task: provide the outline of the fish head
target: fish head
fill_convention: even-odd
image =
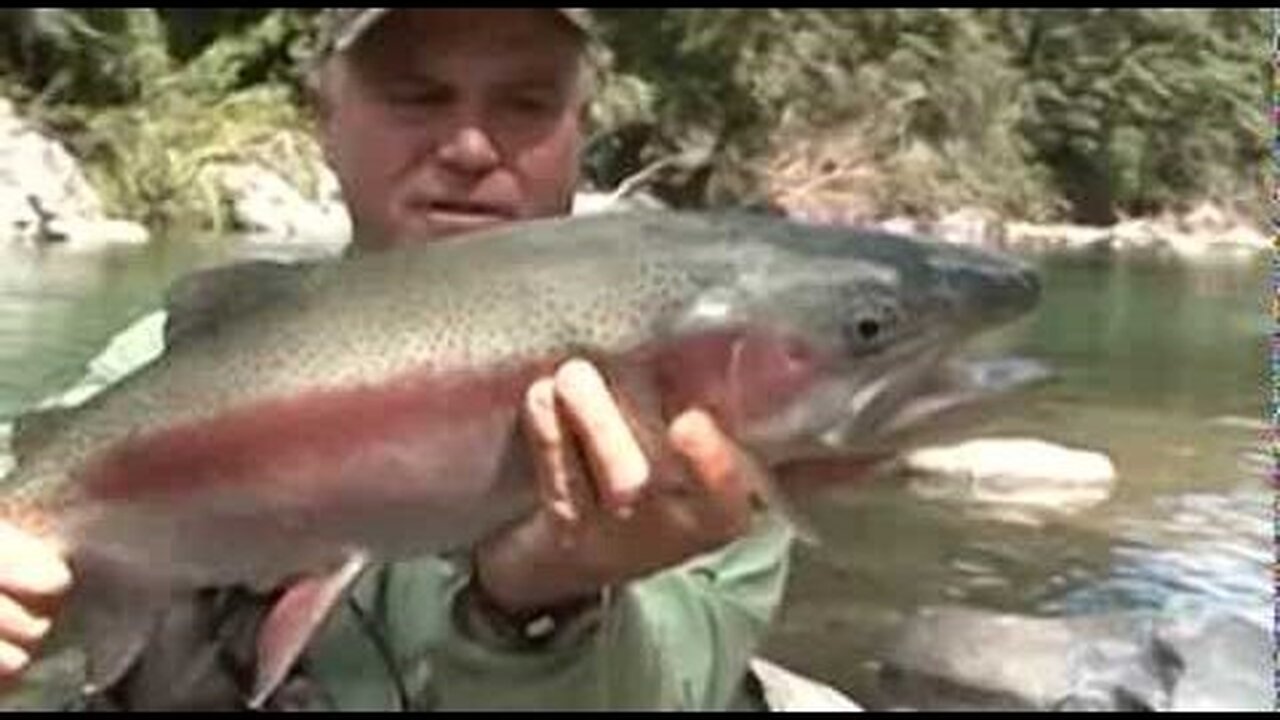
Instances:
[[[697,357],[681,357],[680,372],[700,389],[702,403],[713,407],[734,436],[770,463],[837,455],[891,454],[906,442],[929,436],[922,430],[938,430],[1016,388],[1023,388],[1049,375],[1035,360],[1007,359],[984,362],[960,362],[953,357],[969,339],[1027,315],[1038,303],[1041,286],[1033,267],[1017,258],[905,236],[786,224],[756,240],[744,229],[733,270],[697,297],[678,320],[685,337],[720,336],[719,370],[699,373]]]

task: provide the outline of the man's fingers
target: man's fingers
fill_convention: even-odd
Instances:
[[[0,522],[0,545],[4,561],[0,563],[0,593],[41,598],[55,597],[64,594],[70,587],[72,579],[66,563],[48,546],[37,539],[4,522]]]
[[[10,678],[25,670],[30,663],[31,658],[29,653],[17,646],[0,640],[0,678]]]
[[[731,440],[721,432],[711,417],[703,411],[690,410],[677,417],[669,427],[669,438],[672,444],[691,466],[699,488],[704,492],[705,503],[701,503],[706,519],[723,526],[730,533],[738,532],[747,518],[752,487],[748,475],[753,469]]]
[[[44,638],[51,626],[49,618],[39,617],[7,595],[0,594],[0,642],[8,641],[24,648],[29,648]]]
[[[544,505],[558,521],[575,522],[580,517],[572,499],[562,451],[563,439],[555,416],[553,383],[543,379],[536,382],[527,390],[523,419],[526,432],[532,447],[540,494]]]
[[[556,376],[556,387],[558,394],[583,439],[584,451],[592,467],[597,493],[605,507],[622,516],[630,515],[630,506],[640,495],[649,479],[650,465],[598,372],[588,362],[572,360],[562,366]]]
[[[669,435],[672,444],[692,465],[702,484],[713,493],[722,492],[733,480],[736,467],[736,458],[729,443],[706,413],[698,410],[689,410],[678,416],[671,424]]]
[[[547,510],[558,542],[566,547],[572,543],[578,528],[596,504],[595,494],[586,477],[574,439],[565,433],[556,400],[554,378],[536,380],[526,395],[524,418],[526,431],[532,444],[538,484],[543,506]]]

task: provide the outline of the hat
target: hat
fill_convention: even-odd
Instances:
[[[329,37],[322,54],[326,55],[344,52],[349,48],[374,25],[391,11],[399,8],[332,8],[325,10],[329,24]],[[595,38],[588,9],[553,8],[591,43]]]

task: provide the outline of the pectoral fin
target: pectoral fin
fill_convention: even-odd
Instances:
[[[267,615],[259,632],[257,646],[257,668],[253,693],[249,701],[249,708],[259,709],[285,679],[291,669],[347,590],[367,565],[367,556],[355,553],[335,572],[329,575],[306,578],[289,587]]]

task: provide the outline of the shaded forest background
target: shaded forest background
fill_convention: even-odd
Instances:
[[[611,62],[593,117],[587,175],[599,189],[611,189],[640,173],[647,190],[676,207],[806,202],[860,208],[865,214],[934,217],[958,207],[975,206],[1026,220],[1108,224],[1120,218],[1178,212],[1204,201],[1260,218],[1265,208],[1269,91],[1268,19],[1263,10],[848,10],[715,9],[711,10],[601,10],[595,16]],[[116,214],[150,223],[215,215],[224,204],[216,187],[197,181],[203,164],[269,151],[272,163],[305,184],[316,150],[305,143],[309,120],[302,79],[323,27],[311,9],[90,9],[5,9],[0,14],[0,92],[43,129],[68,143]]]

